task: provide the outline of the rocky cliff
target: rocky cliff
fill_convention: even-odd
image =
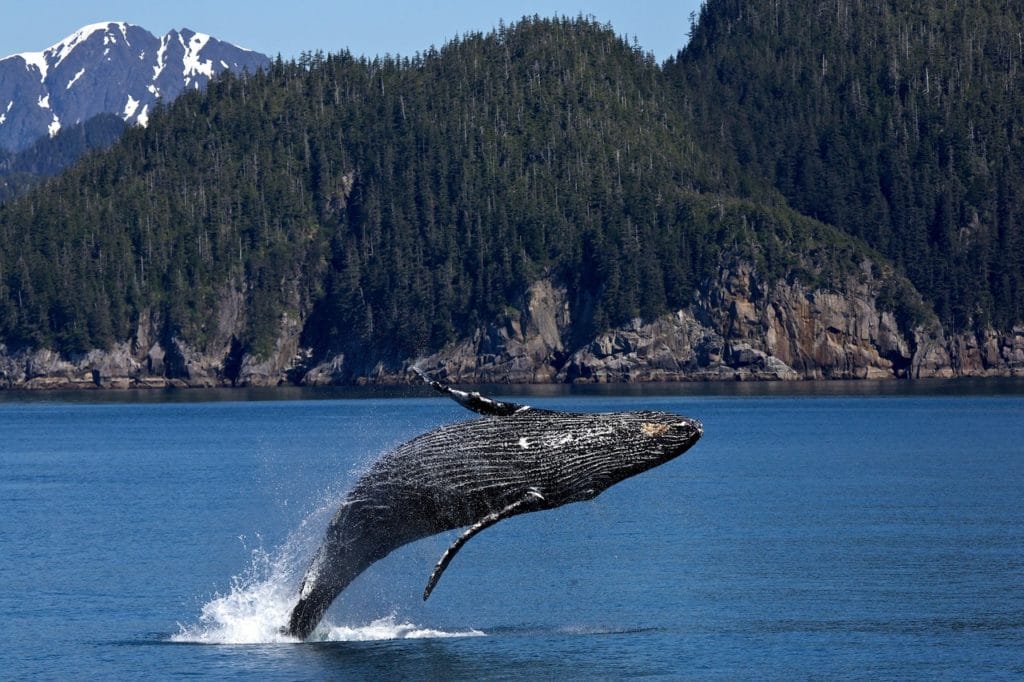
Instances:
[[[894,312],[881,309],[878,301],[884,282],[872,274],[872,264],[866,261],[860,274],[849,281],[844,292],[809,290],[798,283],[762,281],[747,263],[735,263],[722,270],[718,280],[704,285],[691,306],[647,323],[640,319],[602,334],[584,346],[565,352],[570,321],[564,292],[545,282],[534,286],[528,295],[529,304],[523,316],[478,331],[474,338],[422,360],[422,366],[454,381],[471,383],[508,381],[613,382],[721,380],[866,379],[1024,375],[1024,328],[1014,328],[1008,335],[989,330],[979,339],[970,334],[947,338],[934,317],[910,330],[901,330]]]
[[[441,378],[460,383],[621,382],[719,380],[869,379],[1024,375],[1024,328],[948,336],[932,316],[908,329],[879,301],[886,279],[875,275],[870,261],[839,291],[810,289],[797,282],[765,281],[749,263],[735,261],[722,269],[717,280],[703,284],[690,306],[650,321],[637,320],[605,332],[579,347],[571,344],[573,321],[567,292],[549,279],[538,281],[525,292],[520,306],[459,342],[430,355],[395,363],[380,361],[358,369],[347,365],[344,355],[316,359],[300,342],[307,309],[297,292],[290,292],[293,312],[282,315],[275,347],[264,357],[248,352],[237,341],[244,323],[245,286],[236,285],[223,292],[210,336],[201,347],[167,332],[151,315],[143,315],[132,341],[73,357],[62,357],[49,350],[13,351],[0,344],[0,383],[1,387],[38,389],[97,388],[317,385],[344,383],[400,383],[408,380],[408,365],[415,363]]]

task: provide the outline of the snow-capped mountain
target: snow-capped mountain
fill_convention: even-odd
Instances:
[[[81,123],[100,113],[114,113],[129,123],[144,124],[157,101],[169,102],[186,89],[204,87],[213,76],[226,69],[253,72],[269,63],[269,57],[187,29],[173,30],[159,38],[140,27],[120,22],[106,22],[86,26],[41,52],[22,53],[0,59],[0,149],[19,151],[45,135],[54,136],[61,128]]]

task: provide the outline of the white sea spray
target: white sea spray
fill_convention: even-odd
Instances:
[[[170,637],[170,641],[178,643],[235,645],[252,644],[300,643],[299,639],[285,633],[283,628],[298,597],[298,584],[312,551],[320,541],[323,525],[339,504],[341,496],[337,490],[324,491],[320,503],[276,549],[269,551],[262,547],[262,541],[258,539],[259,546],[252,550],[250,564],[242,574],[232,577],[229,592],[216,594],[202,605],[198,621],[190,624],[178,623],[179,631]],[[364,623],[338,624],[325,619],[311,635],[309,641],[366,641],[398,639],[481,636],[485,633],[472,629],[448,631],[424,627],[400,619],[396,612]]]

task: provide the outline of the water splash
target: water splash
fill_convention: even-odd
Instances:
[[[461,631],[447,631],[421,627],[408,623],[398,623],[396,614],[392,614],[362,626],[337,626],[329,624],[320,627],[314,634],[314,638],[323,641],[367,641],[391,639],[409,639],[484,636],[483,632],[472,629]]]
[[[171,642],[205,644],[253,644],[298,643],[299,639],[284,633],[283,628],[297,599],[299,579],[308,559],[310,547],[315,547],[324,524],[323,518],[335,504],[321,506],[306,518],[281,546],[271,553],[261,548],[253,550],[250,565],[244,574],[232,578],[230,591],[226,594],[217,594],[202,606],[199,622],[192,624],[179,624],[179,632],[169,638]],[[365,641],[395,639],[483,636],[478,630],[444,631],[399,621],[397,614],[393,613],[364,625],[336,625],[325,619],[309,639],[313,641]]]
[[[179,632],[169,638],[175,642],[214,644],[244,644],[294,642],[298,640],[281,632],[282,625],[286,623],[295,599],[294,553],[287,551],[287,544],[273,556],[262,549],[254,550],[251,564],[245,575],[233,577],[230,592],[216,595],[202,606],[198,623],[187,625],[179,623]]]

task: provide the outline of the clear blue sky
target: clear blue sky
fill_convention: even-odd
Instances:
[[[645,50],[652,52],[660,63],[685,45],[690,12],[699,10],[700,0],[521,1],[455,0],[318,0],[229,2],[222,0],[91,0],[85,3],[68,0],[4,0],[0,20],[0,58],[14,53],[43,50],[86,24],[109,20],[126,21],[140,26],[157,35],[185,27],[273,56],[296,57],[302,50],[338,51],[346,47],[356,54],[374,55],[386,53],[408,55],[433,45],[438,46],[466,31],[489,31],[503,18],[507,24],[525,15],[562,16],[591,15],[612,25],[618,34],[634,36]]]

